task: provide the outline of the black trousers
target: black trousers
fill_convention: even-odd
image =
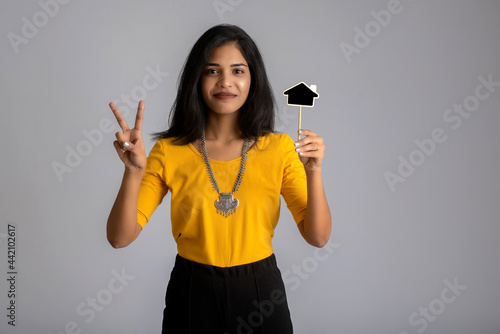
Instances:
[[[253,263],[231,267],[218,267],[197,263],[183,258],[177,255],[174,267],[167,288],[162,333],[176,334],[289,334],[293,332],[283,281],[274,254],[269,257]]]

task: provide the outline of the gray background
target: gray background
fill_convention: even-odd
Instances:
[[[117,127],[107,103],[126,105],[122,94],[147,92],[144,130],[146,134],[166,128],[168,111],[174,99],[178,74],[192,44],[208,27],[223,22],[238,24],[259,43],[279,105],[278,129],[296,137],[297,107],[287,107],[282,91],[300,81],[317,85],[320,96],[313,109],[303,111],[303,127],[312,129],[324,137],[327,148],[324,164],[324,182],[333,217],[333,233],[328,250],[317,251],[302,240],[288,211],[284,206],[273,244],[285,281],[296,333],[409,333],[500,334],[499,198],[500,87],[496,87],[459,126],[443,118],[454,104],[471,103],[481,76],[500,83],[500,1],[401,1],[398,12],[385,27],[376,24],[372,11],[388,10],[388,1],[252,1],[248,0],[92,1],[74,1],[51,8],[48,16],[37,1],[1,1],[0,10],[1,187],[0,192],[0,333],[159,333],[165,290],[176,250],[170,231],[168,196],[136,242],[122,250],[111,249],[105,238],[105,223],[120,183],[123,167],[112,146]],[[17,225],[17,327],[7,326],[7,223]],[[414,160],[419,166],[391,189],[384,174],[397,173],[401,158]],[[370,42],[347,59],[341,48],[342,42],[356,47],[356,29],[372,28]],[[447,141],[435,144],[434,152],[424,156],[414,141],[428,141],[435,129],[440,129]],[[23,38],[23,25],[36,20],[40,26],[36,32],[15,48],[9,39],[14,33]],[[147,91],[142,88],[148,67],[165,72],[156,88]],[[78,148],[87,155],[67,165],[67,152]],[[122,287],[113,277],[123,270],[129,278]],[[98,309],[91,319],[89,301],[97,297]],[[57,177],[53,164],[66,165],[68,171]],[[112,131],[104,134],[98,126],[111,120]],[[84,129],[95,134],[93,145],[83,134]],[[454,293],[445,282],[461,285]],[[146,151],[154,144],[147,136]],[[126,117],[132,123],[135,110]]]

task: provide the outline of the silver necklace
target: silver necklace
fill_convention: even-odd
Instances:
[[[209,178],[212,184],[212,188],[219,194],[219,199],[214,202],[215,206],[217,209],[217,213],[224,215],[226,217],[236,212],[236,208],[238,207],[239,203],[238,199],[233,199],[233,195],[238,189],[243,177],[244,172],[246,165],[246,161],[248,149],[249,139],[245,138],[242,151],[241,162],[239,170],[232,192],[221,193],[218,186],[215,178],[209,161],[208,154],[206,149],[205,134],[203,130],[201,138],[201,145],[202,153]]]

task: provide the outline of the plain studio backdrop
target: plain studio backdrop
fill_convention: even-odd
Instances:
[[[327,147],[323,168],[325,186],[333,217],[333,232],[329,244],[321,250],[308,245],[301,237],[284,203],[273,244],[285,283],[296,333],[381,334],[496,334],[500,333],[500,225],[500,161],[498,145],[500,141],[500,2],[491,0],[465,1],[384,0],[370,1],[295,1],[231,0],[111,1],[26,0],[1,2],[0,125],[1,142],[0,239],[0,333],[87,333],[160,333],[165,290],[176,252],[170,226],[169,194],[135,243],[124,249],[114,250],[105,239],[105,224],[121,181],[123,166],[112,145],[118,127],[107,104],[113,100],[126,113],[129,124],[133,124],[138,100],[145,99],[144,133],[147,153],[154,144],[149,134],[167,128],[168,112],[175,98],[177,77],[192,45],[205,30],[218,23],[236,23],[249,33],[261,50],[276,98],[278,113],[276,129],[296,137],[298,107],[288,107],[282,92],[300,81],[316,85],[320,97],[313,108],[303,108],[302,125],[323,136]],[[251,333],[258,318],[241,314],[241,333]]]

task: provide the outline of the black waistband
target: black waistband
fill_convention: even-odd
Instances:
[[[219,276],[231,276],[238,277],[252,275],[259,273],[263,273],[277,268],[276,256],[273,254],[268,257],[258,261],[246,264],[228,267],[221,267],[198,263],[184,258],[177,254],[175,262],[175,267],[191,273],[195,273],[212,276],[214,275]]]

